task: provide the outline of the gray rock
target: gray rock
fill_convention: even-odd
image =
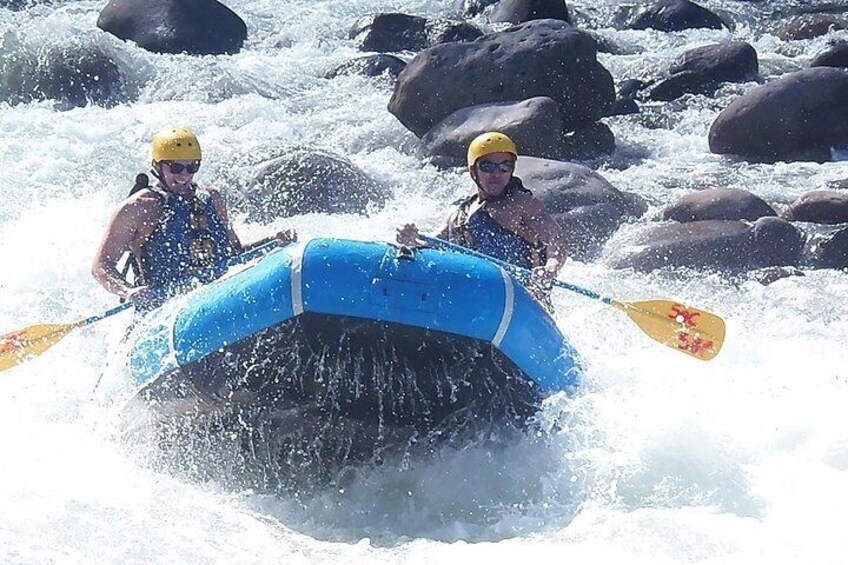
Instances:
[[[625,79],[619,85],[619,89],[618,96],[626,98],[635,98],[638,94],[649,86],[648,82],[638,79]]]
[[[392,52],[408,50],[415,51],[422,50],[427,44],[426,29],[427,19],[422,17],[400,13],[382,13],[363,16],[355,22],[349,31],[349,38],[354,40],[360,49],[365,51]]]
[[[619,244],[607,259],[607,263],[614,268],[632,268],[639,271],[648,272],[666,267],[677,268],[681,267],[732,272],[738,272],[770,266],[792,265],[799,260],[803,239],[802,233],[789,223],[778,218],[769,217],[760,219],[752,226],[745,222],[726,220],[708,220],[652,226],[640,232],[624,245]]]
[[[109,107],[128,101],[131,97],[124,79],[116,63],[107,55],[81,47],[67,48],[47,47],[46,51],[37,53],[17,53],[0,63],[3,67],[2,76],[6,78],[4,88],[11,103],[26,103],[36,100],[55,100],[63,110],[92,104]]]
[[[97,26],[123,40],[132,41],[144,49],[158,53],[186,53],[194,55],[229,54],[239,52],[247,36],[247,27],[244,21],[230,9],[216,0],[110,0],[98,16]]]
[[[327,73],[326,77],[331,79],[338,76],[351,75],[361,75],[371,77],[377,77],[385,74],[394,78],[397,77],[406,65],[405,61],[395,56],[381,53],[381,54],[368,55],[355,58],[344,63],[338,67]]]
[[[251,220],[265,222],[281,217],[309,213],[363,213],[371,205],[382,205],[387,195],[384,188],[347,160],[329,153],[301,148],[288,150],[285,155],[262,163],[253,179],[244,192],[242,201],[234,204],[234,209],[247,212]]]
[[[830,155],[830,147],[848,140],[848,70],[827,67],[818,67],[795,72],[756,88],[739,97],[720,113],[711,126],[709,134],[709,145],[712,152],[722,154],[734,154],[749,160],[769,162],[813,157],[826,161]]]
[[[843,41],[831,46],[830,48],[819,54],[811,60],[811,67],[825,66],[834,67],[840,67],[844,68],[848,67],[848,42]]]
[[[848,223],[848,193],[834,190],[818,190],[804,194],[790,206],[785,215],[790,220],[831,225],[835,224]]]
[[[441,20],[429,20],[423,17],[399,13],[378,13],[364,16],[355,22],[349,31],[349,37],[355,41],[361,50],[383,52],[416,51],[442,43],[457,41],[471,41],[483,35],[482,30],[467,22],[453,22]]]
[[[819,267],[841,269],[848,267],[848,228],[843,228],[822,238],[816,244],[815,253],[815,257]]]
[[[565,0],[500,0],[493,11],[491,17],[491,21],[496,22],[521,23],[538,19],[557,19],[571,23],[571,19]]]
[[[476,26],[468,22],[458,22],[442,20],[429,20],[427,24],[427,30],[428,46],[432,46],[444,43],[455,42],[466,42],[475,40],[484,35],[483,31]]]
[[[770,266],[785,266],[798,264],[804,243],[804,234],[796,227],[786,220],[775,217],[763,217],[753,223],[753,238],[754,248],[750,263],[751,267]]]
[[[706,46],[688,51],[675,61],[669,69],[671,76],[653,86],[649,95],[650,99],[667,101],[675,99],[686,93],[712,95],[722,82],[742,82],[755,79],[758,73],[758,60],[756,51],[750,44],[740,41],[734,41],[720,44]]]
[[[36,4],[36,0],[0,0],[0,8],[8,9],[14,11],[19,11],[24,9],[32,5]]]
[[[572,132],[565,134],[562,141],[561,150],[557,158],[561,160],[570,160],[579,161],[593,159],[605,155],[612,155],[616,148],[614,133],[604,122],[597,122],[585,127],[581,127]]]
[[[666,267],[715,268],[723,269],[744,267],[752,247],[752,230],[746,223],[736,221],[707,220],[697,222],[679,223],[657,226],[651,226],[640,232],[631,240],[619,246],[605,261],[613,268],[632,268],[639,271],[647,272]]]
[[[839,179],[839,180],[828,182],[828,186],[838,190],[848,190],[848,179]]]
[[[533,193],[542,201],[546,209],[563,228],[571,247],[571,256],[582,261],[595,256],[603,244],[620,226],[626,219],[641,216],[647,209],[645,202],[637,195],[620,191],[600,175],[587,167],[578,164],[528,157],[520,157],[517,163],[516,174]]]
[[[660,80],[652,86],[648,94],[649,99],[657,101],[672,101],[688,93],[709,95],[713,93],[718,86],[718,83],[707,81],[701,76],[691,71],[683,71],[666,78]]]
[[[648,209],[641,197],[620,191],[600,175],[588,167],[579,164],[523,156],[517,162],[516,173],[535,194],[545,202],[550,213],[555,214],[562,213],[577,207],[606,203],[614,205],[622,215],[640,216]]]
[[[640,109],[636,101],[637,96],[650,84],[639,79],[626,79],[619,84],[619,90],[610,112],[610,115],[623,115],[639,113]]]
[[[795,267],[767,267],[759,269],[755,269],[746,273],[748,279],[759,283],[766,286],[783,279],[795,276],[806,276],[803,271]]]
[[[680,31],[688,29],[701,28],[721,29],[726,27],[723,21],[716,14],[705,8],[688,0],[659,0],[643,10],[634,18],[629,27],[637,30],[651,29],[668,32]]]
[[[559,20],[535,20],[498,33],[488,34],[470,43],[447,43],[424,50],[413,59],[399,76],[388,109],[398,120],[419,137],[456,110],[485,103],[523,100],[537,96],[547,96],[557,103],[564,121],[563,130],[569,131],[594,122],[608,113],[614,98],[613,82],[610,73],[597,61],[595,43],[590,36]]]
[[[796,17],[792,19],[776,32],[779,37],[784,40],[803,40],[810,39],[824,35],[834,30],[841,30],[848,29],[848,19],[832,14],[814,14]]]
[[[636,101],[632,98],[618,96],[615,100],[610,111],[610,116],[621,115],[626,115],[639,113],[640,109]]]
[[[454,7],[458,15],[462,17],[473,17],[479,15],[487,8],[498,3],[498,0],[454,0]]]
[[[664,218],[681,222],[708,220],[756,220],[762,217],[771,216],[777,216],[776,211],[762,199],[746,191],[738,189],[707,189],[686,195],[664,210]]]
[[[468,144],[477,136],[488,131],[500,131],[511,137],[517,145],[522,155],[545,157],[553,157],[561,154],[562,122],[558,105],[549,97],[535,97],[523,101],[483,104],[458,110],[447,117],[424,135],[422,139],[427,154],[432,156],[436,155],[453,158],[458,165],[465,165]]]

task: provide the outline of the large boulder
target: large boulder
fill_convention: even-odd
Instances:
[[[19,52],[5,59],[0,65],[5,82],[4,89],[11,103],[25,103],[37,100],[55,100],[62,110],[91,104],[109,107],[128,101],[129,96],[125,81],[116,63],[108,56],[94,48],[70,47],[48,47],[36,53]]]
[[[562,140],[562,119],[558,105],[549,97],[535,97],[524,101],[483,104],[458,110],[447,117],[425,134],[422,139],[426,152],[430,156],[450,157],[455,165],[465,165],[467,147],[476,136],[489,131],[499,131],[506,134],[515,141],[522,155],[545,157],[554,157],[561,153],[560,147]]]
[[[785,217],[790,220],[831,225],[848,223],[848,193],[834,190],[819,190],[806,193],[793,203],[785,213]]]
[[[538,19],[558,19],[571,23],[571,18],[565,0],[500,0],[494,9],[490,18],[494,22],[521,23]]]
[[[709,134],[709,145],[712,152],[722,154],[734,154],[749,160],[769,162],[810,158],[822,161],[829,159],[830,148],[848,140],[848,70],[828,67],[818,67],[795,72],[756,88],[739,97],[720,113],[711,126]]]
[[[98,16],[97,26],[121,39],[134,42],[144,49],[157,53],[187,53],[192,55],[229,54],[239,52],[246,38],[247,30],[245,22],[231,10],[216,0],[110,0]]]
[[[748,43],[741,41],[733,41],[725,43],[704,46],[686,52],[673,63],[669,70],[670,76],[654,85],[651,89],[649,97],[655,100],[673,100],[686,93],[711,95],[722,82],[742,82],[755,79],[758,74],[758,58],[755,49]]]
[[[759,219],[752,225],[745,222],[728,220],[708,220],[651,226],[633,236],[628,242],[616,242],[616,247],[605,260],[612,268],[631,268],[645,273],[665,267],[676,268],[680,267],[735,272],[741,272],[771,266],[793,265],[799,261],[803,243],[803,234],[790,223],[779,218],[768,217]]]
[[[292,148],[284,156],[272,159],[260,164],[256,174],[245,190],[242,199],[234,205],[234,209],[246,212],[251,220],[265,222],[281,217],[309,213],[364,213],[371,205],[383,205],[387,195],[383,187],[350,162],[338,156],[323,152],[304,148]]]
[[[495,102],[522,100],[538,96],[547,96],[557,103],[564,121],[563,126],[565,132],[592,123],[608,113],[614,98],[612,75],[597,61],[596,43],[589,35],[561,20],[537,20],[484,36],[472,42],[442,44],[422,51],[406,67],[398,78],[388,108],[407,128],[420,137],[435,125],[460,108]]]
[[[681,222],[686,222],[706,220],[756,220],[762,217],[777,216],[776,212],[772,207],[759,197],[745,190],[721,188],[723,189],[708,189],[688,194],[681,198],[675,203],[664,210],[664,219],[669,219]]]
[[[594,257],[608,238],[629,218],[641,216],[647,209],[645,202],[637,195],[620,191],[600,175],[587,167],[578,164],[521,156],[517,162],[516,174],[533,193],[542,201],[546,209],[562,227],[571,248],[571,256],[581,261]]]
[[[697,28],[721,29],[726,26],[719,16],[705,8],[688,0],[658,0],[657,2],[639,12],[630,24],[629,28],[638,30],[653,29],[658,31],[671,32]]]

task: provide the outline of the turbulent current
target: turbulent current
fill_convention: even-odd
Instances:
[[[663,270],[648,274],[611,269],[600,261],[569,261],[560,278],[620,299],[670,298],[717,313],[728,323],[725,349],[711,362],[701,362],[655,343],[612,307],[563,290],[553,294],[557,323],[581,354],[586,380],[575,398],[556,395],[544,401],[536,432],[503,444],[487,442],[376,467],[345,469],[331,485],[318,492],[274,494],[229,486],[211,475],[172,472],[155,442],[126,442],[116,431],[116,410],[94,392],[100,376],[115,364],[130,313],[73,333],[40,357],[0,374],[0,562],[14,564],[67,563],[449,563],[473,560],[645,563],[843,563],[848,545],[843,531],[848,505],[848,301],[848,279],[842,270],[814,270],[765,286],[753,280],[700,271]],[[362,14],[396,11],[436,18],[455,15],[451,2],[430,0],[231,0],[225,3],[247,22],[249,40],[238,54],[222,56],[156,55],[99,30],[95,24],[103,2],[84,1],[43,3],[16,12],[0,7],[0,96],[0,127],[1,205],[0,216],[0,333],[38,323],[66,323],[107,310],[117,302],[90,277],[91,262],[109,215],[147,165],[150,136],[167,125],[182,124],[199,133],[205,160],[197,178],[234,198],[259,163],[297,145],[342,155],[388,189],[389,202],[364,214],[305,214],[261,225],[235,213],[233,223],[243,240],[252,241],[291,225],[303,236],[335,236],[369,240],[392,240],[396,226],[413,219],[426,231],[437,226],[448,204],[470,191],[468,176],[459,169],[439,170],[425,159],[418,140],[385,109],[392,92],[391,79],[324,75],[359,53],[347,30]],[[709,153],[706,133],[721,109],[755,82],[723,86],[714,97],[689,95],[672,103],[646,103],[639,114],[605,118],[617,138],[614,155],[586,163],[620,189],[641,195],[649,204],[648,214],[621,227],[606,247],[661,215],[664,206],[697,187],[745,188],[777,207],[848,177],[848,166],[836,151],[832,161],[754,164]],[[704,0],[702,4],[735,23],[732,30],[693,30],[671,33],[623,30],[622,20],[634,4],[620,0],[581,0],[568,3],[577,24],[620,46],[619,53],[598,55],[616,81],[657,76],[657,70],[688,49],[737,37],[756,47],[763,80],[803,68],[834,39],[848,39],[845,31],[789,42],[774,32],[781,18],[811,10],[816,2]],[[15,60],[36,61],[50,51],[95,47],[113,59],[125,80],[129,103],[67,107],[49,100],[13,101],[9,92]],[[488,32],[497,29],[482,15],[471,20]]]

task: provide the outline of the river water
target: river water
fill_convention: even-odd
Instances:
[[[718,358],[705,364],[653,342],[617,311],[564,290],[555,296],[558,323],[582,355],[587,379],[576,398],[550,397],[539,418],[552,432],[504,446],[446,450],[433,459],[373,470],[354,470],[347,484],[310,496],[275,496],[187,480],[149,463],[147,455],[115,438],[113,409],[93,400],[95,383],[114,355],[129,319],[125,314],[73,333],[46,354],[0,375],[0,563],[447,563],[485,559],[640,563],[843,563],[848,544],[842,530],[848,507],[848,352],[848,278],[840,271],[812,271],[768,285],[699,272],[637,273],[611,270],[599,262],[570,262],[561,278],[620,299],[671,298],[717,313],[727,321],[727,342]],[[290,145],[306,145],[342,154],[392,191],[387,207],[362,216],[303,215],[262,226],[233,218],[243,240],[257,239],[281,227],[295,226],[301,235],[390,240],[395,226],[414,218],[425,230],[438,224],[447,203],[470,190],[463,171],[440,171],[424,162],[415,138],[386,111],[391,83],[362,77],[323,78],[324,73],[358,53],[346,30],[363,13],[397,11],[436,17],[448,13],[447,3],[433,0],[232,0],[227,4],[248,23],[249,42],[240,54],[225,57],[155,56],[102,32],[94,26],[102,2],[60,2],[19,12],[0,10],[1,56],[95,44],[114,57],[139,99],[121,106],[62,109],[50,102],[0,106],[0,159],[3,205],[0,209],[0,324],[3,332],[37,323],[68,322],[104,311],[117,303],[89,276],[90,263],[110,213],[145,167],[151,134],[166,125],[183,124],[200,133],[205,163],[197,179],[223,188],[249,177],[254,164]],[[746,188],[778,206],[848,176],[847,162],[753,165],[710,154],[705,136],[718,111],[751,84],[725,86],[714,99],[697,96],[672,104],[650,105],[639,115],[607,119],[618,140],[614,157],[590,164],[619,189],[637,192],[651,204],[648,214],[616,237],[658,218],[665,203],[704,186]],[[772,33],[774,12],[802,12],[813,3],[708,1],[702,3],[737,22],[734,31],[695,30],[673,34],[615,30],[611,23],[628,3],[612,0],[569,2],[579,25],[590,26],[631,54],[599,55],[616,80],[648,75],[687,49],[737,36],[755,45],[765,79],[802,67],[842,31],[807,41],[785,42]]]

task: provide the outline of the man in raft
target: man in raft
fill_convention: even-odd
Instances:
[[[518,154],[515,144],[508,136],[499,132],[488,132],[477,137],[468,145],[467,160],[469,173],[476,186],[476,193],[455,203],[437,237],[527,269],[532,269],[539,277],[554,279],[567,258],[568,248],[559,225],[545,210],[543,204],[524,187],[521,180],[513,175]],[[410,247],[420,246],[418,229],[414,223],[409,223],[398,229],[397,242]]]
[[[188,129],[176,127],[159,131],[152,140],[152,173],[157,179],[155,186],[136,186],[130,196],[121,203],[110,219],[92,266],[92,275],[108,291],[133,302],[137,310],[145,311],[160,305],[168,298],[186,290],[177,284],[193,278],[203,283],[213,280],[224,273],[218,268],[230,257],[276,239],[285,244],[297,240],[294,230],[283,230],[274,237],[243,246],[229,222],[225,201],[217,190],[199,187],[192,181],[203,159],[198,138]],[[128,281],[127,271],[121,272],[117,265],[126,252],[130,254],[127,262],[134,272],[133,282]]]

